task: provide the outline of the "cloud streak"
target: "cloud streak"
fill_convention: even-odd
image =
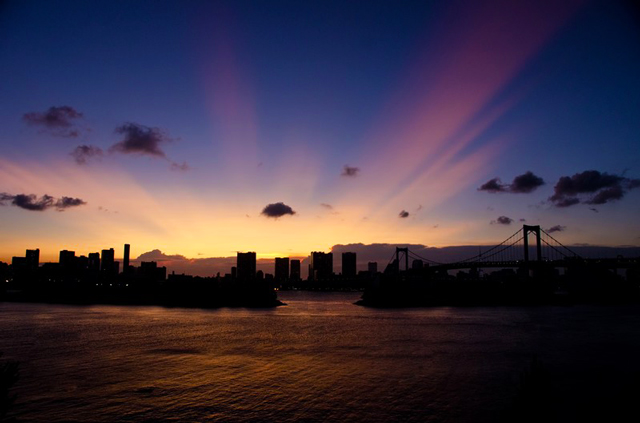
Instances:
[[[14,195],[6,193],[0,193],[0,205],[4,206],[7,201],[12,205],[30,211],[44,211],[48,209],[54,208],[59,211],[62,211],[69,208],[85,205],[85,201],[79,198],[68,197],[64,196],[60,198],[55,198],[46,194],[39,198],[34,194],[18,194]]]

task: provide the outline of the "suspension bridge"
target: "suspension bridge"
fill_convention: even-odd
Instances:
[[[395,254],[390,263],[398,271],[411,269],[408,263],[417,261],[429,266],[432,271],[478,268],[533,268],[543,265],[547,267],[566,267],[577,264],[598,264],[609,269],[628,268],[639,264],[639,258],[583,258],[571,249],[563,244],[539,226],[523,225],[523,227],[500,243],[471,257],[453,262],[445,263],[432,260],[406,248],[397,247]]]

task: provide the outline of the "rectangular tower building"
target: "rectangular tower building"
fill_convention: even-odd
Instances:
[[[342,252],[342,276],[351,278],[355,277],[357,273],[356,254],[355,252]]]
[[[311,252],[310,275],[310,279],[315,280],[325,279],[329,278],[333,276],[333,253],[316,252]]]
[[[256,252],[248,252],[244,253],[238,252],[237,255],[237,278],[240,280],[250,280],[255,279],[256,275]]]
[[[295,281],[300,280],[301,276],[300,268],[300,260],[296,259],[292,259],[291,261],[290,259],[290,278]]]
[[[289,257],[281,258],[277,257],[275,260],[275,267],[274,272],[275,280],[280,282],[289,280]]]

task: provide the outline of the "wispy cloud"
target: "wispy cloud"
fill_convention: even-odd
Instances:
[[[25,113],[22,117],[23,121],[29,125],[41,128],[43,131],[55,136],[66,137],[78,137],[80,134],[80,129],[76,127],[76,121],[82,118],[83,114],[79,112],[72,107],[68,106],[54,106],[43,112],[33,112]]]
[[[509,225],[513,222],[513,219],[506,216],[500,216],[495,220],[491,221],[490,224]]]
[[[104,154],[103,150],[99,147],[91,145],[80,145],[75,148],[70,154],[78,164],[82,165],[86,164],[89,160],[101,158]]]
[[[341,176],[350,177],[356,177],[359,173],[361,168],[347,165],[344,165],[343,170],[341,174]]]
[[[561,232],[565,230],[566,228],[566,226],[558,225],[556,225],[546,229],[547,234],[548,233]]]

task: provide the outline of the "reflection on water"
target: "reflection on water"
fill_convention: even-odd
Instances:
[[[547,398],[555,404],[547,421],[571,421],[593,415],[614,416],[637,396],[640,377],[639,307],[440,308],[399,310],[373,310],[352,305],[359,294],[283,292],[280,296],[289,306],[263,310],[231,309],[210,310],[104,306],[82,307],[16,303],[0,304],[0,352],[21,362],[21,378],[15,390],[18,396],[13,412],[23,421],[226,421],[342,421],[491,422],[499,420],[522,390],[521,376],[536,355],[550,376]]]

